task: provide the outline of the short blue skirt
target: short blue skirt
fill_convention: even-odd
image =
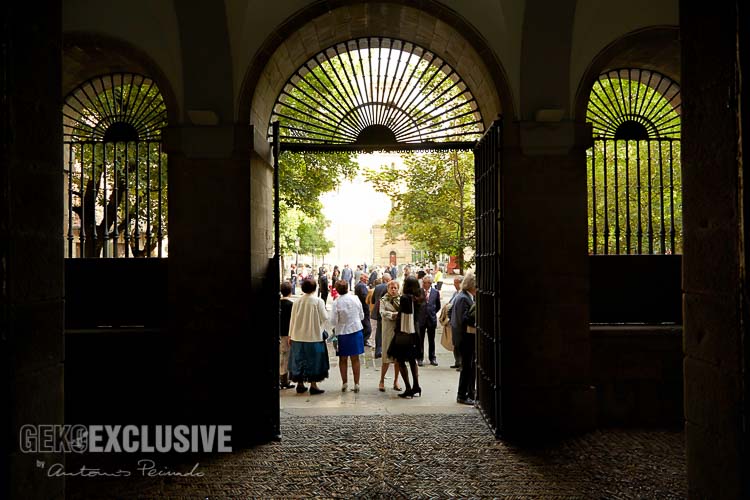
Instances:
[[[289,355],[288,369],[291,380],[295,382],[319,382],[328,377],[329,371],[329,362],[327,346],[324,341],[316,342],[306,342],[292,341],[291,349]]]
[[[362,330],[355,332],[337,336],[338,344],[338,356],[356,356],[364,353],[364,346],[363,331]]]

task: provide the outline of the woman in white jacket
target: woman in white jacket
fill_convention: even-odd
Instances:
[[[329,367],[328,352],[323,336],[324,328],[327,320],[327,316],[324,302],[315,293],[317,286],[315,280],[307,279],[301,283],[301,288],[304,295],[293,304],[289,329],[289,341],[291,345],[289,364],[290,379],[297,383],[296,392],[301,393],[308,391],[303,382],[310,382],[310,395],[322,394],[324,390],[318,388],[318,383],[328,377]]]
[[[348,389],[348,381],[347,372],[349,359],[351,360],[354,379],[354,392],[359,392],[360,372],[360,364],[359,355],[364,353],[363,323],[364,313],[360,299],[352,294],[348,293],[348,283],[342,279],[334,284],[340,297],[333,303],[331,314],[331,322],[334,326],[338,343],[339,367],[342,380],[342,393]]]

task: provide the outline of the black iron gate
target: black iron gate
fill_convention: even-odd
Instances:
[[[495,436],[499,438],[502,429],[501,366],[501,332],[500,328],[501,308],[503,215],[502,140],[502,121],[499,117],[478,142],[474,151],[475,157],[476,234],[477,322],[476,344],[477,368],[477,399],[479,409]]]
[[[273,159],[274,218],[274,255],[270,260],[266,276],[266,283],[264,296],[269,298],[269,307],[273,311],[279,311],[279,284],[281,280],[280,257],[280,225],[279,192],[279,158],[280,154],[279,131],[279,125],[276,121],[273,125],[273,141],[272,145]],[[279,344],[280,314],[270,314],[269,331],[274,332],[270,337],[270,351],[273,360],[279,360]],[[280,401],[278,397],[273,398],[274,408],[271,412],[273,436],[278,440],[281,436],[280,425]],[[271,393],[278,392],[280,375],[278,362],[271,362],[268,381]]]

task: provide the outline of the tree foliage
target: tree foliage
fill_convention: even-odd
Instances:
[[[600,253],[657,253],[682,254],[682,187],[680,153],[680,141],[667,140],[633,141],[596,140],[593,148],[588,151],[589,176],[588,185],[589,251]]]
[[[471,153],[452,151],[402,154],[404,166],[385,165],[378,171],[368,171],[365,176],[374,186],[375,190],[389,196],[393,205],[386,224],[386,239],[391,242],[405,236],[416,248],[427,251],[433,261],[441,254],[457,255],[463,271],[465,248],[474,249],[475,228],[474,189],[474,167]]]

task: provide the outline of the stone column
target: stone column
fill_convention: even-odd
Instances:
[[[0,166],[0,303],[3,309],[0,318],[0,364],[3,368],[1,397],[4,417],[1,441],[3,451],[0,498],[64,498],[64,479],[48,478],[37,461],[50,465],[64,460],[62,456],[49,454],[24,454],[19,451],[19,427],[26,424],[63,424],[63,266],[62,211],[63,203],[61,87],[61,1],[6,2],[2,8],[2,110],[2,158]]]
[[[506,436],[533,440],[551,434],[564,434],[592,428],[595,424],[595,391],[590,385],[590,336],[588,320],[589,294],[587,241],[586,174],[585,150],[590,144],[591,133],[589,127],[569,122],[522,122],[506,125],[503,165],[504,187],[504,274],[501,328],[501,352],[503,424]]]
[[[266,213],[256,213],[266,206],[251,197],[251,192],[273,192],[268,186],[258,187],[258,177],[251,172],[261,167],[251,160],[252,129],[247,126],[183,126],[167,129],[166,141],[169,157],[169,250],[170,332],[174,356],[173,379],[179,423],[233,424],[233,442],[234,446],[271,439],[274,398],[278,407],[278,393],[261,382],[267,378],[271,361],[260,343],[271,334],[262,327],[263,320],[270,312],[259,303],[269,256],[264,253],[270,240],[272,249],[273,231],[262,230],[267,224]]]
[[[693,498],[742,498],[750,494],[746,484],[743,492],[743,476],[748,477],[747,414],[743,412],[743,382],[748,383],[748,374],[743,372],[743,345],[748,343],[747,256],[748,212],[747,177],[742,161],[740,97],[746,102],[747,74],[741,88],[738,50],[748,50],[746,41],[738,40],[738,26],[748,26],[747,10],[734,2],[715,4],[708,10],[688,1],[681,1],[680,8],[682,51],[682,153],[684,240],[683,275],[685,407],[689,496]],[[746,14],[738,20],[738,8]]]

